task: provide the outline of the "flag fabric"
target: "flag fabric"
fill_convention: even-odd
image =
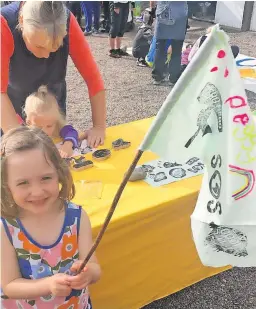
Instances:
[[[150,150],[158,154],[163,159],[185,161],[197,156],[204,161],[205,169],[202,185],[196,206],[191,218],[192,233],[199,256],[204,265],[216,267],[229,265],[245,267],[256,266],[256,140],[256,120],[249,108],[243,84],[228,42],[228,36],[216,25],[167,98],[140,147],[140,151]]]

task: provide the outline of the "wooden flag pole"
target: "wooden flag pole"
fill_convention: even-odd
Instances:
[[[95,240],[95,241],[86,257],[80,267],[77,273],[78,274],[83,270],[86,265],[97,248],[104,234],[113,215],[119,200],[126,185],[129,179],[137,164],[143,153],[143,151],[142,150],[138,150],[138,151],[124,178],[118,189],[108,213],[102,227]]]

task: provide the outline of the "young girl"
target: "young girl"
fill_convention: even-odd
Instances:
[[[62,137],[63,143],[59,149],[60,154],[64,158],[72,156],[73,152],[73,148],[77,148],[79,143],[78,132],[70,125],[66,125],[64,117],[61,112],[56,99],[54,95],[48,91],[46,86],[40,86],[38,91],[28,96],[25,102],[24,113],[25,111],[26,121],[27,125],[41,128],[47,135],[53,138]]]
[[[75,275],[92,244],[92,233],[89,218],[83,209],[69,201],[75,196],[73,180],[68,167],[62,159],[52,140],[40,129],[23,126],[9,131],[3,136],[1,154],[1,239],[2,243],[1,258],[1,309],[26,309],[30,308],[39,309],[63,309],[68,308],[91,309],[87,286],[100,280],[101,269],[94,254],[80,275]]]

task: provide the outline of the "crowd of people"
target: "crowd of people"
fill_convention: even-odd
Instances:
[[[176,2],[172,1],[165,2],[161,0],[156,7],[156,2],[150,1],[150,8],[144,12],[143,23],[134,39],[132,51],[135,58],[137,58],[137,65],[143,67],[152,67],[152,76],[154,85],[160,85],[168,80],[171,85],[175,84],[190,62],[196,53],[202,45],[212,30],[212,26],[206,29],[206,33],[202,36],[194,43],[184,44],[186,33],[190,27],[188,23],[188,9],[186,1],[180,1]],[[239,46],[231,46],[231,47],[235,59],[239,53]]]
[[[71,202],[75,194],[74,184],[67,163],[62,159],[71,156],[73,150],[82,139],[86,139],[90,147],[95,148],[104,143],[106,124],[106,99],[104,83],[85,36],[96,34],[100,31],[109,33],[109,56],[116,58],[128,55],[121,48],[122,38],[124,34],[131,3],[127,1],[103,1],[104,20],[100,20],[101,3],[96,1],[72,1],[68,2],[54,1],[27,1],[23,2],[13,2],[1,8],[1,128],[3,132],[1,147],[1,236],[2,240],[1,261],[2,278],[1,287],[1,307],[6,309],[27,308],[28,304],[39,308],[77,308],[92,309],[87,286],[100,280],[101,269],[94,254],[80,274],[76,274],[92,244],[90,221],[85,211]],[[170,84],[175,84],[193,55],[205,40],[208,34],[200,38],[194,46],[189,45],[183,52],[183,45],[188,25],[188,13],[186,1],[158,1],[157,4],[151,1],[146,28],[140,28],[134,42],[134,54],[140,65],[152,64],[152,78],[156,85],[161,84],[167,75]],[[70,56],[87,86],[91,105],[93,127],[78,133],[73,126],[65,122],[66,106],[66,76],[68,56]],[[53,141],[57,137],[61,137],[64,142],[58,151]],[[144,40],[147,44],[146,48],[135,48],[138,38]],[[86,18],[85,30],[81,30],[81,17],[82,11]],[[238,54],[238,49],[233,47],[234,56]]]

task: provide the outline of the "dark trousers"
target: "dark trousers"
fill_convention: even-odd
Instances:
[[[183,44],[183,40],[171,40],[172,51],[170,63],[168,64],[168,68],[169,78],[171,82],[175,83],[179,78],[181,74],[181,57]],[[152,74],[153,79],[154,79],[158,81],[162,80],[164,78],[164,74],[166,70],[165,67],[166,58],[165,54],[165,50],[167,42],[167,40],[158,39],[157,41],[156,39],[156,48]]]
[[[119,6],[120,10],[118,15],[114,10],[114,3],[111,3],[110,6],[111,24],[110,28],[110,32],[109,34],[111,38],[122,37],[123,37],[125,31],[125,27],[128,19],[129,11],[129,3],[119,3]]]
[[[68,6],[70,10],[76,18],[79,25],[81,28],[81,20],[82,16],[80,4],[80,1],[70,1]]]
[[[107,33],[108,31],[109,33],[110,27],[110,9],[109,5],[110,5],[109,1],[103,1],[103,13],[104,17],[103,22],[103,27]]]
[[[100,15],[101,5],[99,1],[81,1],[81,7],[83,11],[85,17],[86,25],[85,30],[88,32],[92,30],[92,18],[93,20],[93,25],[95,30],[99,30],[100,19]]]

